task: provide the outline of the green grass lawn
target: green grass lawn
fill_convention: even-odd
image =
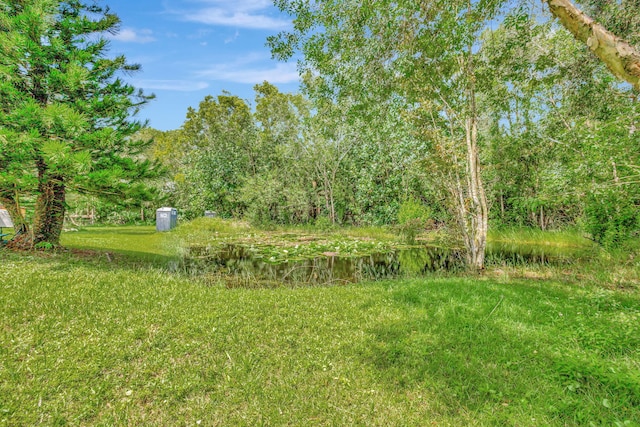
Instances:
[[[235,289],[203,285],[200,278],[168,273],[165,263],[176,255],[174,233],[160,234],[144,226],[89,230],[65,234],[63,242],[73,253],[19,255],[0,250],[0,425],[302,425],[361,425],[366,426],[483,425],[640,425],[640,294],[635,286],[617,286],[608,274],[583,276],[578,265],[573,272],[536,270],[531,275],[495,270],[478,277],[453,276],[389,281],[334,287]],[[637,283],[636,271],[626,273],[625,283]]]

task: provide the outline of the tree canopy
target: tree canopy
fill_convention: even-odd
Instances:
[[[20,241],[25,245],[58,245],[65,209],[65,196],[68,189],[83,193],[92,193],[121,200],[125,198],[140,200],[150,196],[143,180],[156,174],[154,165],[138,156],[149,142],[130,138],[145,124],[132,118],[151,98],[124,81],[121,74],[138,71],[139,65],[128,64],[125,57],[107,58],[108,42],[105,36],[118,30],[120,19],[107,8],[80,1],[29,0],[3,2],[0,11],[0,94],[2,101],[0,113],[0,165],[0,201],[11,209],[15,223],[27,225],[18,208],[20,194],[35,194],[37,198],[30,234],[23,225]]]

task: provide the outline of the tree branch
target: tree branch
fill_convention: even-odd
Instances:
[[[627,42],[606,29],[581,11],[569,0],[541,0],[547,3],[552,14],[559,19],[562,25],[580,41],[585,43],[592,51],[611,71],[618,78],[631,84],[636,90],[640,90],[640,51]]]

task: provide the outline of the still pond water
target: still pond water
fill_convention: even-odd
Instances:
[[[431,246],[417,247],[361,256],[321,256],[310,259],[274,263],[265,260],[243,246],[237,245],[229,245],[214,249],[203,247],[191,247],[184,259],[184,268],[191,272],[215,274],[223,278],[228,287],[319,285],[337,285],[365,280],[374,280],[420,276],[441,271],[456,271],[464,268],[464,255],[460,250]],[[533,245],[529,246],[495,243],[488,245],[486,260],[488,265],[560,265],[573,263],[587,255],[584,250]]]

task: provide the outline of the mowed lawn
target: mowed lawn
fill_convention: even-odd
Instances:
[[[109,255],[86,252],[45,255],[19,255],[0,251],[0,425],[221,425],[360,425],[364,426],[485,425],[640,425],[640,296],[636,288],[617,288],[605,283],[581,282],[578,274],[567,275],[572,279],[513,279],[506,275],[438,277],[366,283],[345,286],[262,289],[227,289],[185,274],[171,273],[162,265],[170,253],[157,250],[164,238],[148,229],[135,238],[138,246],[118,245],[119,239],[105,232],[105,241],[87,240],[86,249],[105,248]],[[82,232],[64,237],[69,246],[82,249]],[[153,258],[154,262],[125,263],[125,257]]]

